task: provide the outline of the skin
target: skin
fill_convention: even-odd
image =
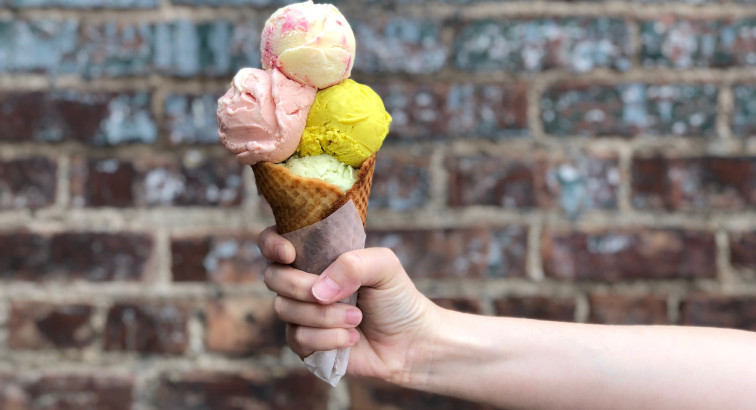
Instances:
[[[287,343],[302,359],[316,351],[352,346],[347,374],[378,378],[406,387],[514,409],[750,409],[756,401],[756,333],[728,329],[698,328],[675,326],[616,326],[553,322],[466,314],[444,309],[434,304],[416,289],[394,254],[389,249],[371,248],[345,253],[318,277],[286,266],[294,260],[295,250],[289,242],[270,228],[261,234],[259,243],[262,254],[273,262],[265,273],[265,284],[277,294],[274,304],[276,313],[287,325]],[[358,307],[335,303],[358,289]]]

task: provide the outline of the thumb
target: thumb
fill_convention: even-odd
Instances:
[[[319,276],[312,289],[312,295],[320,303],[332,303],[346,298],[362,286],[377,288],[388,286],[391,280],[400,277],[397,273],[404,270],[395,254],[387,248],[368,248],[348,252],[341,255]]]

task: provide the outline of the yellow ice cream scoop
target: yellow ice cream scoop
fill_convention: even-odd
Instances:
[[[356,168],[360,167],[363,162],[380,148],[388,132],[391,117],[386,111],[381,99],[370,87],[358,83],[350,79],[347,79],[337,85],[318,91],[314,102],[310,109],[301,141],[297,151],[300,156],[310,156],[324,153],[332,155],[342,162]]]

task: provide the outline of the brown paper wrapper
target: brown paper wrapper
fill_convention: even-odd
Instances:
[[[343,253],[350,251],[364,248],[366,236],[361,216],[351,199],[349,201],[323,220],[295,231],[282,235],[293,244],[296,250],[296,259],[292,265],[296,268],[314,274],[320,274]],[[345,373],[347,367],[350,348],[321,352],[316,352],[304,359],[305,366],[319,378],[335,386]],[[357,297],[356,293],[341,302],[355,305]]]

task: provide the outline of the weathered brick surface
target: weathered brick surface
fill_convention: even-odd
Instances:
[[[567,321],[569,322],[574,321],[576,305],[574,299],[556,298],[550,298],[538,296],[532,297],[513,297],[494,301],[496,315],[514,317],[545,320]]]
[[[155,8],[158,4],[158,0],[6,0],[7,4],[11,7],[23,9],[26,8],[51,8],[55,7],[64,8],[93,8],[140,9]]]
[[[752,19],[691,19],[668,14],[654,20],[645,20],[640,22],[641,42],[641,61],[644,66],[657,67],[655,66],[680,68],[703,67],[712,67],[749,66],[756,64],[756,37],[750,32],[756,20]]]
[[[527,89],[524,83],[487,83],[483,84],[434,82],[427,83],[394,82],[389,84],[378,84],[373,88],[382,96],[386,108],[392,116],[391,132],[385,143],[390,144],[420,140],[436,140],[445,141],[458,138],[471,139],[479,138],[494,139],[527,135],[527,106],[526,95]]]
[[[756,269],[756,232],[752,231],[748,232],[733,232],[729,234],[730,246],[730,257],[732,265],[738,268],[745,268]]]
[[[546,275],[553,278],[604,281],[611,281],[635,279],[712,278],[716,277],[715,250],[715,242],[713,233],[700,231],[648,229],[646,230],[623,230],[584,232],[562,232],[554,230],[546,230],[541,237],[541,251]]]
[[[57,305],[39,302],[14,302],[11,307],[8,323],[9,334],[7,344],[9,348],[14,349],[69,348],[81,348],[91,345],[95,338],[95,332],[91,322],[93,306],[85,304],[75,304]]]
[[[628,296],[604,293],[594,293],[589,296],[590,309],[589,322],[593,323],[610,324],[624,324],[628,325],[649,324],[669,324],[667,313],[667,303],[664,298],[652,295],[638,296]]]
[[[632,203],[636,208],[654,210],[665,209],[670,210],[701,211],[713,209],[730,210],[742,210],[756,205],[756,157],[746,157],[666,158],[657,156],[649,158],[634,158],[632,165]]]
[[[206,346],[208,350],[221,353],[239,355],[260,354],[258,353],[278,354],[285,343],[285,324],[278,320],[273,309],[273,297],[263,298],[243,297],[209,302],[205,310],[206,332]]]
[[[627,20],[608,18],[570,18],[550,18],[530,20],[484,20],[465,22],[460,28],[454,44],[454,62],[457,68],[468,71],[538,71],[563,68],[578,71],[588,71],[601,66],[623,71],[630,68],[632,51],[631,33]]]
[[[389,154],[381,153],[376,162],[375,172],[370,197],[369,205],[370,209],[387,209],[399,211],[403,211],[420,208],[426,205],[430,199],[430,161],[427,156],[404,152],[393,152]]]
[[[444,166],[448,171],[448,205],[456,208],[475,205],[493,206],[511,209],[521,209],[536,208],[538,204],[538,187],[542,182],[538,161],[532,157],[503,157],[495,155],[483,154],[477,155],[448,157]]]
[[[251,282],[260,281],[267,262],[261,255],[257,243],[257,236],[250,234],[241,235],[222,235],[207,237],[173,238],[171,244],[171,268],[174,282],[189,282],[193,281],[223,283]]]
[[[24,232],[0,233],[0,278],[6,280],[45,281],[55,280],[59,281],[82,280],[98,282],[104,281],[137,280],[144,278],[149,272],[149,261],[151,257],[153,240],[150,236],[127,233],[110,234],[104,233],[63,233],[46,236]]]
[[[459,409],[482,410],[493,410],[494,407],[458,399],[401,388],[385,383],[364,379],[350,379],[349,391],[353,410],[397,410],[410,408],[415,409],[429,409],[448,410]]]
[[[110,374],[103,372],[88,374],[46,374],[40,375],[35,371],[28,374],[20,373],[6,376],[0,375],[0,379],[3,385],[0,389],[0,403],[3,409],[14,410],[38,410],[47,409],[68,410],[81,409],[104,410],[127,410],[132,408],[134,397],[133,391],[134,383],[132,376]]]
[[[221,97],[222,89],[215,94],[188,95],[173,94],[168,96],[165,101],[165,124],[167,129],[169,141],[173,144],[218,144],[217,101]]]
[[[55,202],[57,164],[53,160],[43,157],[28,158],[6,161],[0,160],[0,209],[10,209],[39,208],[51,205]]]
[[[480,300],[467,298],[433,298],[432,301],[436,304],[444,308],[460,312],[478,314],[482,314],[482,308]]]
[[[104,349],[111,351],[130,351],[146,353],[169,354],[181,354],[186,350],[189,340],[187,321],[190,313],[187,307],[174,303],[151,303],[140,302],[136,303],[118,303],[109,309],[105,326],[104,339]]]
[[[550,159],[545,175],[547,191],[552,201],[557,201],[561,209],[572,218],[578,217],[581,212],[599,209],[616,209],[618,204],[618,191],[621,180],[618,159],[613,154],[593,155],[578,154],[568,157]]]
[[[325,410],[327,405],[329,386],[312,376],[301,371],[297,371],[278,377],[271,377],[249,372],[241,373],[196,372],[174,375],[167,375],[162,378],[155,394],[154,405],[162,409],[302,409]]]
[[[71,196],[72,204],[76,206],[93,207],[101,207],[105,206],[116,207],[127,207],[135,205],[133,188],[136,177],[136,172],[132,163],[111,159],[94,160],[79,157],[72,160],[71,183]]]
[[[146,93],[90,93],[68,90],[23,93],[22,92],[0,93],[0,142],[50,142],[73,141],[96,145],[116,145],[126,143],[153,143],[157,137],[157,127],[150,109],[151,96]]]
[[[756,136],[756,85],[746,84],[741,84],[734,87],[734,108],[732,116],[732,120],[733,134],[740,137]]]
[[[394,251],[411,277],[417,278],[472,277],[524,277],[526,262],[526,242],[527,230],[520,226],[510,226],[503,228],[477,228],[445,230],[368,231],[366,246],[388,247]]]
[[[683,301],[681,309],[681,324],[687,325],[735,328],[747,330],[756,331],[756,299],[751,297],[733,297],[698,295],[689,298]]]
[[[649,135],[713,136],[716,131],[715,124],[716,120],[718,87],[712,84],[644,84],[640,83],[602,84],[568,82],[556,84],[547,90],[541,100],[543,128],[547,133],[558,136],[623,136],[627,137]]]

